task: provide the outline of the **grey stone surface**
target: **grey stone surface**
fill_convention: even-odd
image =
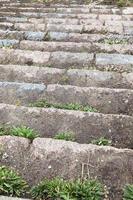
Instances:
[[[102,54],[97,54],[96,57],[96,64],[99,65],[133,65],[133,55],[128,55],[112,54],[108,54],[100,53]]]
[[[68,179],[85,177],[90,179],[97,177],[101,182],[105,184],[109,193],[110,198],[120,200],[122,199],[122,194],[123,188],[127,183],[132,185],[133,177],[133,170],[131,166],[133,165],[133,151],[126,149],[118,149],[111,147],[101,147],[94,145],[89,144],[83,145],[72,142],[60,141],[59,140],[36,138],[30,145],[27,139],[16,137],[4,136],[6,137],[0,137],[0,144],[4,150],[1,152],[1,156],[0,165],[4,164],[10,166],[14,168],[21,173],[21,174],[31,185],[36,184],[45,178],[51,178],[56,176],[61,177]]]
[[[9,49],[0,49],[0,64],[7,64],[12,63],[10,64],[31,65],[47,65],[48,62],[50,57],[50,53],[48,52],[44,52],[34,51],[36,52],[30,51],[17,50]]]
[[[28,66],[12,65],[0,65],[0,80],[3,81],[9,81],[9,82],[13,81],[35,83],[42,83],[46,84],[59,83],[61,79],[62,81],[62,76],[64,76],[65,70],[65,69],[52,68],[32,66]]]
[[[91,54],[84,52],[86,53],[80,53],[64,52],[59,51],[55,52],[52,52],[51,54],[50,63],[54,66],[62,67],[63,66],[67,66],[71,67],[75,66],[79,66],[80,68],[91,65],[92,64],[94,59],[94,56],[91,52]]]
[[[29,40],[40,41],[44,39],[46,33],[44,32],[37,32],[27,31],[27,33],[26,31],[24,35],[25,39]]]
[[[34,129],[43,137],[53,137],[57,133],[64,131],[70,131],[74,132],[76,136],[76,140],[81,143],[88,143],[94,139],[99,138],[104,136],[107,138],[112,140],[114,145],[118,147],[124,147],[133,148],[133,136],[132,132],[133,128],[133,117],[124,115],[106,115],[99,113],[95,113],[75,111],[63,110],[51,108],[34,108],[22,107],[4,104],[0,104],[0,122],[9,124],[14,125],[24,125],[30,127]]]
[[[12,197],[0,196],[0,200],[31,200],[29,199],[20,198]]]
[[[28,106],[30,102],[32,102],[37,101],[45,92],[46,86],[42,84],[23,83],[22,83],[12,82],[0,82],[0,101],[1,103],[4,102],[11,104],[20,104],[18,105],[28,104]]]
[[[19,40],[15,40],[3,39],[4,40],[0,39],[0,48],[3,47],[7,48],[14,47],[19,47]]]

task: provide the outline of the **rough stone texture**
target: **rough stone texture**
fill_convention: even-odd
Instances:
[[[132,107],[133,97],[133,90],[117,89],[100,88],[90,87],[89,88],[83,87],[70,86],[54,85],[48,85],[45,93],[42,94],[42,97],[50,102],[57,103],[63,103],[61,104],[68,103],[78,103],[84,105],[89,105],[95,108],[102,113],[125,114],[132,115],[133,111],[133,105]]]
[[[14,105],[21,104],[29,104],[31,102],[37,101],[45,92],[46,86],[42,84],[23,83],[7,82],[0,82],[0,102],[2,103],[6,102],[8,104],[16,104]]]
[[[60,82],[62,79],[63,76],[64,78],[65,69],[51,68],[44,67],[46,68],[41,67],[29,66],[11,65],[0,65],[0,80],[3,81],[15,82],[14,81],[20,82],[37,83],[52,84]],[[126,75],[125,78],[126,80]],[[130,85],[130,80],[129,83]]]
[[[126,183],[133,183],[133,170],[131,166],[133,165],[133,151],[125,149],[117,149],[110,147],[100,147],[93,145],[81,145],[76,143],[56,140],[48,139],[35,139],[31,145],[27,139],[7,136],[0,138],[0,145],[2,146],[1,159],[1,164],[5,164],[13,167],[17,169],[28,182],[32,185],[37,183],[44,178],[51,178],[56,176],[60,176],[64,178],[76,178],[81,177],[94,178],[95,176],[105,184],[106,184],[111,199],[122,199],[122,190]]]
[[[56,83],[73,85],[83,87],[99,87],[118,88],[133,89],[133,73],[123,73],[121,74],[116,72],[112,72],[93,70],[74,69],[70,69],[67,71],[64,69],[41,67],[29,66],[9,65],[0,65],[0,80],[3,81],[7,81],[11,82],[16,81],[21,82],[44,83],[45,85],[50,84],[58,84]]]
[[[67,71],[68,81],[69,85],[75,85],[83,87],[100,87],[117,88],[122,88],[133,89],[133,73],[125,73],[121,74],[116,72],[111,72],[94,70],[72,69],[71,69]]]
[[[132,132],[133,128],[133,117],[121,115],[106,115],[99,113],[89,113],[77,111],[60,110],[51,108],[47,109],[41,108],[35,108],[21,107],[4,104],[0,104],[0,123],[7,123],[13,125],[24,125],[30,127],[34,129],[40,133],[41,137],[53,137],[57,133],[64,131],[73,131],[76,136],[76,140],[81,143],[85,143],[89,142],[93,139],[105,136],[105,137],[113,140],[113,145],[120,147],[124,147],[133,148],[133,136]]]
[[[89,53],[95,52],[99,52],[114,53],[129,54],[133,54],[133,45],[125,44],[114,44],[110,45],[110,44],[97,43],[93,43],[79,42],[78,43],[74,42],[56,42],[50,41],[52,42],[47,41],[49,42],[27,41],[26,40],[20,42],[20,49],[27,50],[47,51],[62,51],[79,52],[91,52]],[[50,39],[51,41],[51,38]]]
[[[24,199],[21,198],[9,197],[4,196],[0,196],[0,200],[28,200],[30,199],[26,199],[22,198]]]
[[[56,52],[52,52],[51,54],[50,61],[51,65],[60,67],[62,66],[66,67],[65,66],[73,67],[74,66],[79,66],[80,68],[83,67],[88,66],[93,64],[94,55],[93,54],[85,53],[87,52],[83,53],[78,53],[64,52],[58,51]]]
[[[38,51],[32,52],[34,51],[26,51],[20,50],[16,49],[18,50],[6,49],[0,49],[0,64],[8,64],[13,63],[11,64],[32,65],[46,65],[48,62],[50,57],[50,53],[48,52],[46,52],[42,53]]]
[[[68,103],[76,103],[84,105],[89,105],[97,109],[100,113],[125,114],[132,115],[133,111],[133,104],[132,106],[133,98],[133,92],[132,90],[122,89],[114,89],[102,88],[88,87],[90,88],[84,87],[69,86],[55,85],[48,85],[47,88],[42,84],[20,83],[4,82],[0,82],[0,103],[14,104],[17,105],[17,104],[22,105],[28,105],[32,102],[36,102],[38,100],[42,99],[46,99],[49,101],[48,102],[65,104]]]
[[[99,65],[133,65],[133,56],[131,55],[126,55],[112,54],[108,54],[100,53],[102,54],[97,54],[96,57],[96,64]]]

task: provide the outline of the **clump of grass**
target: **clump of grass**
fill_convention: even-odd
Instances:
[[[103,42],[107,44],[113,45],[114,44],[127,44],[128,42],[128,40],[126,39],[113,39],[109,38],[111,39],[104,39],[104,41]]]
[[[52,108],[63,109],[70,110],[74,110],[78,111],[79,109],[79,111],[90,112],[98,112],[97,109],[94,108],[88,105],[83,105],[75,103],[68,103],[64,104],[50,103],[45,100],[42,100],[38,101],[29,105],[37,107]]]
[[[108,146],[112,144],[112,141],[105,138],[105,137],[101,137],[98,139],[92,140],[91,143],[94,144],[101,146]]]
[[[25,196],[25,195],[28,191],[29,188],[27,182],[23,180],[21,176],[13,170],[8,168],[9,167],[3,166],[1,166],[0,169],[0,195],[13,196],[20,197]]]
[[[38,137],[38,135],[34,130],[30,128],[25,126],[17,127],[12,127],[12,128],[4,126],[1,126],[0,129],[0,136],[9,135],[14,136],[23,137],[27,138],[31,140],[36,139],[34,138]]]
[[[73,133],[71,132],[63,132],[56,134],[54,137],[54,139],[62,140],[71,141],[75,141],[75,137]]]
[[[124,188],[124,196],[123,200],[133,200],[133,183],[132,185],[130,184],[129,184],[125,186],[127,187]]]
[[[32,198],[38,200],[50,199],[55,200],[97,200],[102,200],[104,196],[104,188],[102,185],[102,184],[95,180],[91,180],[79,181],[81,180],[73,181],[66,181],[62,179],[56,178],[52,180],[48,180],[46,179],[36,186],[32,188],[31,195],[32,193]]]

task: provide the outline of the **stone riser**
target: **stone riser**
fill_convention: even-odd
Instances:
[[[96,66],[101,68],[101,69],[108,66],[112,66],[112,69],[117,70],[117,66],[119,70],[125,70],[132,71],[133,69],[132,65],[133,63],[133,57],[132,55],[114,54],[107,54],[101,53],[97,54],[82,52],[84,53],[77,53],[60,51],[50,52],[42,52],[38,51],[22,50],[4,49],[0,49],[0,64],[7,64],[32,65],[43,66],[47,67],[47,66],[51,67],[64,68],[76,68],[92,67]]]
[[[51,51],[49,52],[58,51],[79,52],[98,53],[113,53],[128,54],[133,55],[133,48],[132,44],[115,44],[109,45],[111,44],[93,43],[85,43],[78,42],[80,43],[72,42],[60,42],[48,41],[43,42],[35,41],[28,41],[26,40],[22,41],[16,40],[0,39],[0,47],[3,48],[9,48],[26,50],[39,51]],[[50,38],[49,39],[50,41]]]
[[[94,139],[99,138],[104,136],[105,137],[112,140],[114,145],[117,147],[124,147],[133,148],[133,136],[132,132],[133,128],[133,117],[124,115],[106,115],[98,113],[94,113],[77,111],[72,111],[48,108],[33,108],[16,106],[4,104],[0,104],[0,123],[6,123],[12,125],[19,126],[24,125],[32,128],[39,133],[41,137],[52,137],[56,134],[63,131],[71,131],[75,133],[76,139],[79,143],[90,143]]]
[[[133,104],[132,106],[133,98],[133,90],[119,89],[97,88],[89,88],[72,86],[68,85],[64,86],[56,84],[54,85],[50,85],[46,86],[42,84],[21,83],[7,82],[0,82],[0,103],[4,103],[17,105],[17,104],[21,105],[25,105],[29,106],[30,103],[45,99],[49,102],[52,103],[66,104],[69,103],[76,103],[84,105],[89,105],[97,109],[99,112],[109,114],[107,113],[118,114],[123,114],[132,115],[133,111]]]
[[[84,177],[91,178],[96,177],[106,185],[109,192],[110,197],[117,199],[122,199],[122,190],[126,183],[132,183],[133,179],[132,178],[133,171],[131,167],[132,165],[132,161],[133,151],[125,149],[117,149],[109,147],[100,147],[93,145],[81,145],[76,143],[54,140],[50,139],[46,139],[39,138],[34,140],[31,145],[27,139],[14,137],[0,137],[0,144],[5,150],[4,154],[2,155],[1,164],[5,164],[9,166],[13,167],[21,173],[24,178],[28,181],[30,185],[35,185],[44,178],[51,178],[56,176],[60,176],[64,178],[70,178],[68,179]],[[111,177],[108,180],[107,177]],[[4,158],[6,154],[6,159]],[[117,175],[117,179],[115,178]]]
[[[31,66],[7,65],[0,65],[0,80],[3,81],[7,81],[12,82],[16,81],[17,82],[38,83],[44,83],[45,85],[52,84],[64,84],[83,87],[101,87],[131,89],[133,89],[133,73],[122,73],[103,71],[94,70],[72,69],[67,70],[63,69],[42,67]]]
[[[76,43],[83,42],[92,42],[105,43],[105,40],[114,40],[127,41],[127,44],[131,44],[133,43],[133,39],[132,36],[122,35],[116,35],[110,34],[106,35],[100,34],[86,34],[74,33],[56,32],[52,32],[50,31],[46,33],[46,32],[21,31],[12,31],[8,30],[8,32],[4,30],[0,30],[0,37],[1,39],[5,39],[14,40],[12,39],[19,40],[23,40],[40,41],[46,41],[50,39],[52,41],[76,42]]]

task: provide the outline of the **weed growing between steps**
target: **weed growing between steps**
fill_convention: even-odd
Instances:
[[[105,39],[101,42],[103,43],[112,45],[115,44],[128,44],[128,39],[113,39],[109,38],[111,39]]]
[[[75,138],[73,133],[71,132],[63,132],[56,134],[54,137],[54,139],[62,140],[71,141],[75,141]]]
[[[112,143],[112,141],[105,138],[105,137],[101,137],[98,139],[92,140],[91,143],[96,145],[103,146],[110,146]]]
[[[58,103],[59,104],[55,103],[50,103],[45,100],[42,100],[38,101],[34,103],[30,104],[30,106],[35,107],[51,108],[63,109],[68,110],[82,111],[87,112],[98,112],[96,109],[88,105],[83,105],[75,103],[60,104]]]
[[[125,186],[124,191],[124,199],[122,200],[133,200],[133,184],[131,185],[129,184]]]
[[[56,178],[52,180],[51,181],[46,179],[36,186],[32,188],[31,192],[33,199],[42,200],[46,199],[57,200],[82,200],[80,199],[89,200],[102,200],[104,196],[104,188],[102,185],[102,184],[95,180],[91,180],[79,181],[81,180],[73,181],[66,181],[62,179]]]
[[[1,126],[0,129],[0,136],[9,135],[14,136],[23,137],[27,138],[31,140],[36,139],[34,138],[38,137],[38,134],[32,129],[28,127],[23,126],[19,127],[12,127],[12,128],[4,126]]]
[[[107,190],[105,186],[101,184],[98,180],[88,180],[86,179],[81,181],[80,179],[78,180],[64,180],[61,178],[55,178],[51,180],[47,179],[45,179],[42,181],[37,185],[30,188],[25,180],[14,170],[10,168],[5,166],[1,166],[0,169],[0,195],[17,197],[21,197],[23,198],[27,197],[31,198],[35,200],[45,200],[43,199],[55,200],[103,200],[107,194]],[[123,200],[133,200],[133,185],[129,184],[125,186],[123,194]]]
[[[23,197],[26,196],[26,192],[27,193],[29,189],[28,185],[25,180],[22,179],[20,175],[13,170],[8,168],[9,167],[1,166],[0,169],[0,195],[11,196],[19,197]]]

